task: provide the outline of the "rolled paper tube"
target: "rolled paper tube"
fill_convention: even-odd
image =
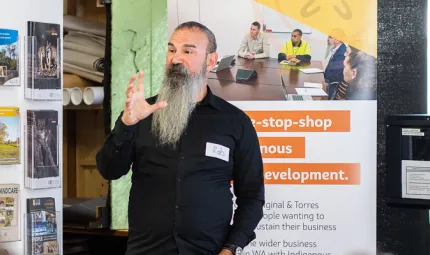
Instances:
[[[82,92],[80,88],[77,87],[72,89],[70,94],[71,96],[71,100],[72,104],[77,105],[81,104],[83,97],[83,96]]]
[[[71,94],[72,88],[63,88],[63,106],[66,106],[70,104],[71,100]]]
[[[101,104],[103,103],[104,95],[104,88],[102,87],[86,87],[83,93],[83,99],[86,105],[93,105]]]

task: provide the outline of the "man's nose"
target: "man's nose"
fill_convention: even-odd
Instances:
[[[182,64],[183,62],[183,55],[180,53],[176,52],[172,59],[172,63],[175,64]]]

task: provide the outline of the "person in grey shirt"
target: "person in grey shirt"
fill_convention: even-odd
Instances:
[[[266,35],[260,31],[261,26],[259,22],[256,21],[251,24],[250,31],[243,39],[241,43],[240,47],[238,51],[238,56],[244,58],[250,59],[265,58],[269,58],[269,47],[268,40]]]

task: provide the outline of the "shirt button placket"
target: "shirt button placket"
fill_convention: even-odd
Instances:
[[[177,173],[176,197],[175,214],[175,227],[174,234],[176,238],[178,235],[178,224],[177,226],[178,222],[176,219],[178,219],[178,213],[180,213],[180,206],[182,199],[181,188],[181,184],[183,176],[183,172],[185,157],[183,154],[186,153],[185,145],[186,143],[186,139],[188,138],[188,134],[186,131],[184,134],[184,138],[180,140],[179,151],[179,159]]]

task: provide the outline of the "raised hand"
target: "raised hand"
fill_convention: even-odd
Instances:
[[[133,125],[140,121],[140,120],[144,119],[155,111],[164,107],[167,105],[167,102],[163,101],[151,105],[145,100],[144,91],[144,84],[143,80],[144,74],[142,70],[138,75],[138,86],[137,90],[134,84],[136,79],[136,73],[131,77],[126,91],[126,96],[127,96],[123,114],[121,119],[124,124],[129,125]]]

